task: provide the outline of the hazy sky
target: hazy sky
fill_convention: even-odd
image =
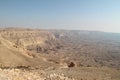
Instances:
[[[94,30],[112,32],[120,32],[120,0],[0,0],[0,26],[3,27],[23,27],[38,28],[57,29],[71,29],[88,30]]]

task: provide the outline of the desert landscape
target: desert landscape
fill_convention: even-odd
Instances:
[[[43,29],[38,29],[18,28],[1,28],[0,31],[0,80],[120,80],[120,34],[118,33],[112,33],[96,31],[78,30],[63,30]]]
[[[120,80],[120,0],[0,0],[0,80]]]

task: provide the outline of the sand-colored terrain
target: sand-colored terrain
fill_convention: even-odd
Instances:
[[[29,29],[9,28],[5,28],[7,29],[0,29],[0,80],[120,80],[120,34],[115,33],[111,33],[97,32],[89,31],[59,30],[49,30]]]

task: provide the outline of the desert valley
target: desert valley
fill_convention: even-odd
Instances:
[[[55,30],[35,29],[15,28],[1,28],[0,31],[0,80],[120,80],[120,34],[118,33],[111,33],[95,31],[75,30]]]

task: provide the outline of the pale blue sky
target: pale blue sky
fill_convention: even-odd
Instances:
[[[119,32],[120,34],[120,0],[0,0],[0,27],[27,27],[34,28],[60,29],[66,29],[93,30],[103,31],[110,32]]]

